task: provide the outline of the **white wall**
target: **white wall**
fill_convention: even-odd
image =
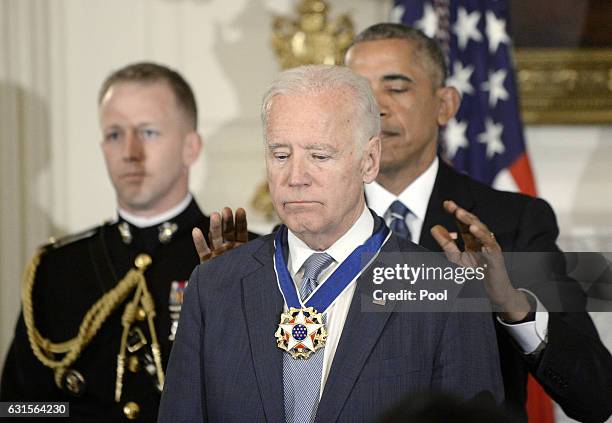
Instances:
[[[565,251],[593,251],[612,252],[612,126],[533,126],[526,129],[526,136],[530,155],[534,168],[539,195],[548,200],[556,211],[560,230],[560,244]],[[606,312],[590,313],[604,343],[612,352],[612,313]],[[557,423],[573,422],[557,406],[555,411]]]
[[[535,167],[536,179],[540,195],[552,202],[556,211],[563,234],[568,235],[583,228],[595,227],[612,229],[612,158],[612,126],[557,126],[539,127],[527,127],[526,136],[532,161]]]

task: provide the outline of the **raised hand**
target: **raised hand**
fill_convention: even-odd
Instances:
[[[201,262],[202,263],[212,258],[220,255],[229,250],[237,247],[247,242],[248,238],[246,211],[242,208],[236,209],[235,220],[232,210],[226,206],[221,213],[216,212],[212,213],[210,217],[209,240],[212,245],[209,246],[201,230],[197,227],[193,229],[192,233],[193,241]]]
[[[507,272],[501,248],[494,235],[489,229],[478,217],[457,205],[454,201],[448,200],[443,203],[445,211],[454,216],[459,228],[459,233],[462,238],[466,251],[461,251],[446,228],[440,225],[435,225],[431,230],[432,236],[440,246],[449,260],[458,265],[466,267],[486,266],[487,276],[484,281],[487,294],[491,300],[501,311],[502,319],[508,322],[516,322],[524,319],[531,309],[525,293],[513,287]]]

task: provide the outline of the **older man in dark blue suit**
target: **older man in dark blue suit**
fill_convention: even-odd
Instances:
[[[389,252],[408,260],[423,249],[410,241],[398,238],[365,206],[364,185],[376,179],[380,161],[379,111],[367,81],[346,68],[320,65],[303,67],[283,72],[267,93],[262,107],[268,180],[274,205],[284,225],[273,235],[262,237],[199,266],[194,272],[188,286],[176,340],[170,360],[159,416],[159,422],[230,421],[308,422],[317,421],[371,421],[408,393],[420,390],[437,390],[468,398],[487,391],[499,402],[504,398],[492,320],[488,314],[441,312],[402,313],[394,300],[372,305],[372,269],[384,264]],[[379,307],[379,312],[365,312],[368,307]],[[366,257],[373,257],[367,264],[361,261]],[[457,290],[450,289],[452,300]]]

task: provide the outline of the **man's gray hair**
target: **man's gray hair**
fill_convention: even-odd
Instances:
[[[261,113],[264,134],[266,138],[267,121],[274,99],[277,95],[289,96],[317,94],[340,88],[348,89],[352,94],[353,100],[347,107],[351,107],[353,112],[356,116],[357,127],[355,133],[360,147],[364,146],[366,142],[380,133],[380,112],[368,80],[343,66],[327,65],[306,65],[289,69],[282,72],[271,85],[266,92],[263,98]]]

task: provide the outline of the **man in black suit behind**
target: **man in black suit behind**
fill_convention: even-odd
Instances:
[[[444,56],[436,42],[417,30],[398,24],[378,24],[366,29],[356,37],[345,58],[347,66],[370,81],[381,111],[381,130],[382,152],[380,171],[375,183],[366,186],[367,203],[393,227],[397,218],[404,223],[404,236],[431,250],[458,253],[459,249],[446,228],[454,228],[457,221],[467,237],[490,231],[492,244],[483,248],[501,249],[505,252],[560,252],[556,244],[558,229],[554,213],[545,201],[523,195],[497,191],[458,173],[437,157],[438,129],[449,121],[458,109],[460,98],[456,89],[444,85],[446,74]],[[525,403],[527,374],[531,373],[570,417],[584,421],[604,421],[612,412],[612,358],[601,342],[592,321],[586,312],[559,313],[547,311],[544,299],[527,291],[516,289],[507,277],[485,287],[489,296],[501,311],[495,317],[507,406],[520,419],[526,421]],[[574,282],[570,300],[584,310],[585,296]],[[551,272],[565,279],[563,260],[558,260]],[[484,247],[476,244],[477,251]]]

